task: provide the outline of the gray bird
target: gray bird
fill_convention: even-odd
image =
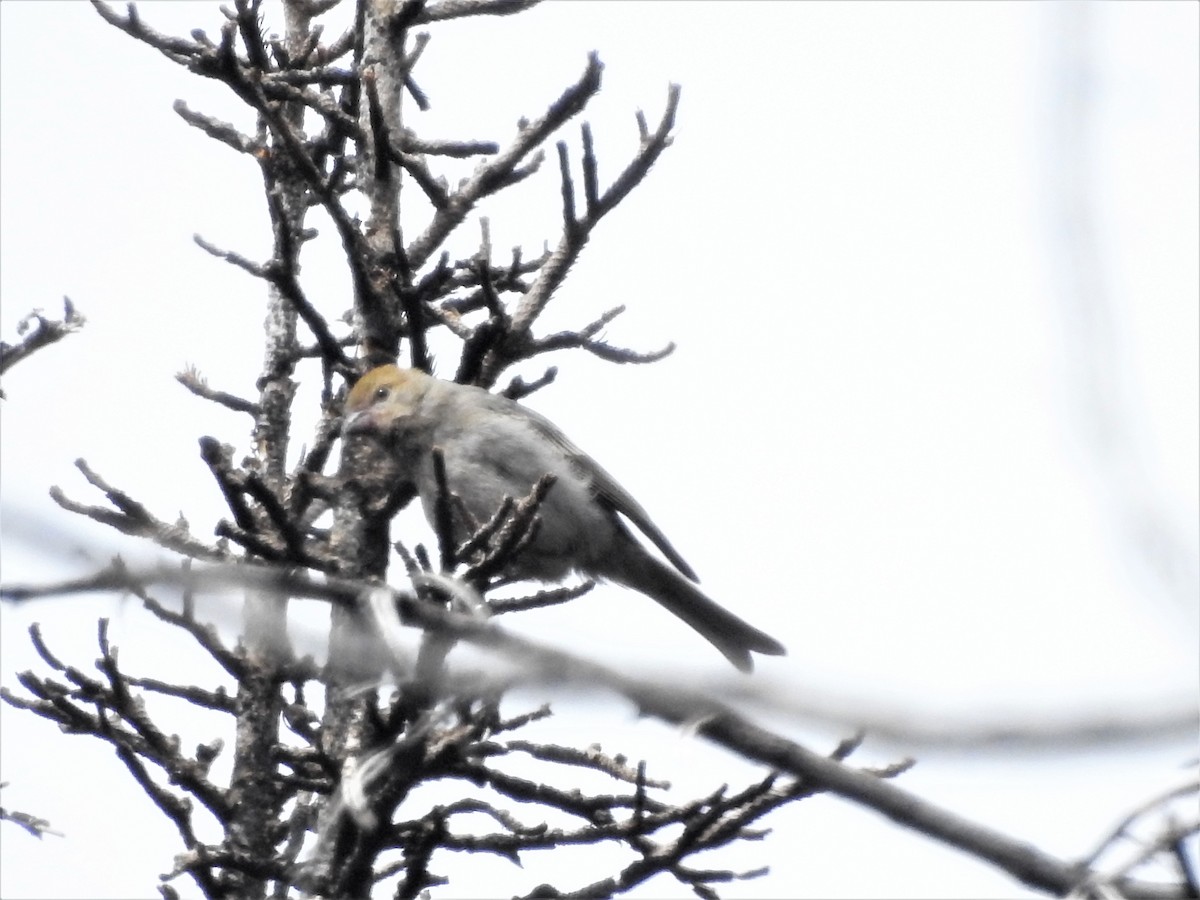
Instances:
[[[696,630],[742,671],[752,671],[751,652],[782,656],[786,651],[779,642],[717,604],[696,587],[696,575],[651,520],[643,507],[598,464],[570,442],[551,422],[513,401],[480,388],[442,381],[417,370],[388,365],[373,369],[356,382],[346,401],[343,434],[372,433],[383,436],[415,483],[427,520],[434,522],[437,488],[431,450],[440,448],[444,456],[447,485],[478,523],[492,519],[505,497],[522,498],[548,473],[556,479],[537,511],[541,523],[535,535],[506,571],[514,577],[558,582],[572,571],[622,584],[649,596]],[[621,516],[638,528],[664,554],[670,566],[649,553],[634,537]],[[460,542],[470,535],[461,517],[454,517],[454,539]]]

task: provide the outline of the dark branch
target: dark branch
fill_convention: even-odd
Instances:
[[[17,326],[17,332],[24,337],[14,346],[0,341],[0,374],[38,350],[60,340],[67,335],[80,329],[87,320],[78,313],[69,297],[63,297],[64,317],[58,321],[47,319],[39,310],[35,310],[20,320]],[[33,323],[32,330],[29,323]],[[0,399],[4,394],[0,392]]]

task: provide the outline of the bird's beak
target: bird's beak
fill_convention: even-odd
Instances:
[[[353,413],[346,417],[343,421],[341,432],[343,437],[353,434],[361,433],[373,430],[373,422],[369,410],[364,409]]]

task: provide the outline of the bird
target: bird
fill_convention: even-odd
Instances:
[[[514,578],[556,582],[573,572],[625,586],[652,598],[700,634],[742,672],[753,671],[752,653],[785,655],[785,646],[709,598],[697,585],[697,575],[637,502],[614,478],[547,419],[519,403],[476,386],[444,381],[419,370],[390,364],[371,369],[357,380],[344,401],[342,435],[372,435],[383,443],[416,488],[427,520],[434,525],[439,487],[432,458],[437,447],[444,458],[445,484],[478,524],[490,521],[506,498],[523,499],[545,475],[555,479],[537,510],[540,526],[504,572]],[[452,514],[452,539],[461,544],[476,526]],[[639,542],[626,522],[641,532],[662,554],[665,563]]]

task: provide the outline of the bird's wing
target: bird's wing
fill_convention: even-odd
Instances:
[[[682,574],[693,581],[699,580],[695,572],[653,522],[644,508],[599,464],[575,445],[551,422],[535,412],[502,397],[489,395],[504,402],[506,411],[512,414],[513,409],[536,429],[538,433],[561,451],[591,484],[592,492],[598,501],[627,518],[647,537]]]

